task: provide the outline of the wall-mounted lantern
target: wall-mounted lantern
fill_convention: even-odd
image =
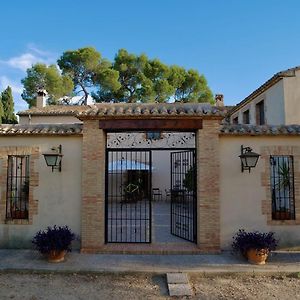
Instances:
[[[51,148],[51,151],[53,152],[43,153],[47,166],[53,167],[52,168],[52,172],[56,169],[60,172],[61,172],[61,168],[62,154],[62,146],[60,145],[57,147],[55,147]]]
[[[243,147],[243,145],[241,145],[241,155],[239,155],[239,156],[241,160],[241,171],[244,172],[244,170],[248,170],[250,174],[250,171],[252,167],[253,169],[256,165],[258,161],[260,154],[258,154],[252,151],[252,148],[248,147]]]

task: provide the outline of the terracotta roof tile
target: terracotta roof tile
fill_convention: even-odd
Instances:
[[[77,117],[80,119],[85,118],[108,117],[126,117],[145,116],[149,117],[170,116],[193,116],[197,117],[204,116],[211,116],[224,117],[227,111],[226,108],[218,107],[211,106],[210,104],[200,103],[140,103],[103,103],[99,104],[95,104],[86,110],[79,111]]]
[[[43,115],[47,116],[51,115],[69,115],[74,116],[78,113],[82,111],[84,111],[90,108],[90,106],[76,105],[50,105],[40,108],[34,107],[24,111],[21,111],[17,113],[19,116],[32,114],[30,115]]]
[[[43,124],[21,125],[10,125],[6,124],[4,125],[0,125],[0,136],[7,135],[11,136],[12,135],[81,135],[82,133],[82,125],[80,124]]]
[[[255,125],[246,125],[226,124],[221,127],[220,132],[221,135],[300,135],[300,125],[282,125],[278,126],[270,125],[263,125],[259,126]]]
[[[37,108],[35,107],[18,113],[19,116],[35,115],[54,116],[52,115],[76,116],[80,118],[112,117],[126,117],[145,116],[149,117],[168,116],[213,116],[224,117],[228,111],[227,107],[215,107],[205,103],[98,103],[98,104],[82,106],[78,105],[69,106],[67,105],[52,105],[41,108]]]

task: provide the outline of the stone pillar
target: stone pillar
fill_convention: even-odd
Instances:
[[[219,141],[219,120],[203,120],[203,129],[198,130],[196,138],[197,154],[197,172],[198,176],[197,181],[197,232],[197,244],[201,250],[211,252],[220,251],[220,202],[219,198],[220,190],[220,174]]]
[[[105,132],[101,129],[99,129],[99,120],[85,120],[83,126],[82,162],[82,197],[81,232],[81,252],[93,252],[101,248],[105,242],[105,221],[104,217],[105,209],[105,153],[106,137]]]

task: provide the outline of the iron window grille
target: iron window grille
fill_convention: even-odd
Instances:
[[[294,175],[293,156],[284,156],[270,156],[270,174],[271,184],[272,206],[272,220],[295,220],[295,212],[294,189]]]
[[[8,156],[7,182],[6,212],[6,219],[28,219],[29,193],[29,156],[23,155],[25,156]]]

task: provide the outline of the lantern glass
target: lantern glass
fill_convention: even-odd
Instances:
[[[253,150],[249,147],[245,147],[241,146],[241,155],[239,156],[241,160],[241,164],[242,172],[247,169],[250,173],[250,169],[255,167],[258,161],[260,154],[258,154],[252,151]]]
[[[251,155],[248,155],[246,159],[247,162],[247,166],[251,168],[255,167],[257,163],[259,156],[259,155],[255,153],[251,153]]]
[[[45,159],[47,166],[57,166],[58,156],[59,158],[58,154],[52,153],[54,154],[44,154]]]

